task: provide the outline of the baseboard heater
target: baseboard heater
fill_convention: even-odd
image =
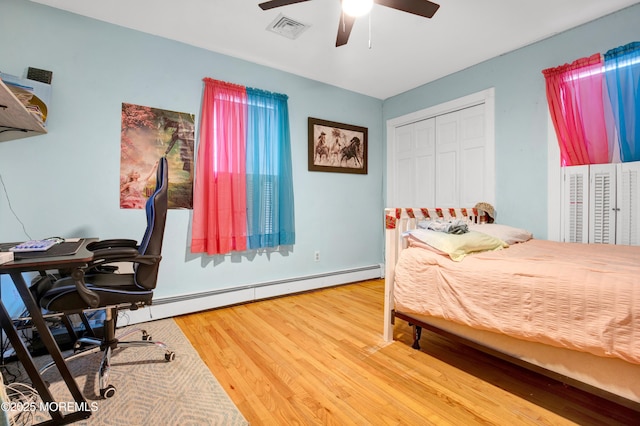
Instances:
[[[161,298],[154,298],[152,306],[134,311],[126,311],[127,320],[119,320],[119,325],[124,325],[171,317],[200,311],[270,298],[365,280],[381,278],[383,274],[382,264],[374,265],[350,269],[266,282],[249,284],[228,288]]]

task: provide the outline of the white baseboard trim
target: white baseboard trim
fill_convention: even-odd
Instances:
[[[147,307],[133,311],[124,311],[126,319],[119,321],[119,325],[135,324],[152,320],[162,319],[195,312],[296,293],[371,279],[377,279],[383,277],[383,272],[380,264],[365,267],[281,280],[231,288],[171,297],[154,299],[152,306]]]

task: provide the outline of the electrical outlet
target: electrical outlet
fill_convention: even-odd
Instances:
[[[314,255],[314,259],[316,262],[320,261],[320,253],[319,251],[315,251]]]

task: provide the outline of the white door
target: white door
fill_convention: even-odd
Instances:
[[[481,104],[436,117],[436,207],[447,207],[472,206],[479,202],[487,199],[486,189],[487,185],[486,168],[491,166],[487,160],[488,153],[485,126],[485,105]]]
[[[605,164],[563,167],[562,216],[562,234],[564,242],[583,242],[607,244],[640,245],[640,161],[631,163]]]
[[[473,206],[480,201],[488,200],[488,179],[484,170],[493,169],[492,156],[488,148],[485,124],[485,104],[468,108],[460,111],[460,173],[459,201],[458,206]]]
[[[417,184],[415,177],[414,147],[415,143],[414,124],[409,124],[396,128],[395,133],[395,138],[394,157],[395,162],[394,167],[396,175],[394,192],[396,200],[395,202],[397,206],[403,206],[408,207],[413,206],[415,190]]]
[[[471,207],[481,200],[495,205],[495,184],[494,89],[488,90],[471,95],[387,121],[388,144],[387,149],[387,202],[389,207]]]
[[[435,118],[420,121],[414,124],[415,132],[415,174],[416,188],[413,206],[435,206],[435,185],[436,181],[435,154]]]
[[[612,244],[616,244],[616,164],[599,164],[589,166],[589,189],[590,199],[589,222],[589,236],[588,241],[591,243]]]
[[[616,231],[616,243],[627,245],[640,245],[640,184],[639,180],[640,174],[640,162],[618,164],[617,183],[617,199],[616,210],[617,214]]]
[[[488,198],[485,193],[486,181],[487,154],[485,128],[484,104],[456,111],[395,128],[395,191],[397,206],[429,206],[448,207],[471,206]]]
[[[561,229],[562,237],[562,241],[569,242],[588,243],[589,215],[589,165],[584,166],[572,166],[563,168],[562,209],[561,207],[562,223]]]
[[[435,151],[434,147],[435,139],[435,119],[431,118],[396,128],[395,133],[395,192],[397,205],[406,207],[421,206],[433,206],[435,202]]]
[[[460,111],[450,113],[436,117],[436,165],[435,206],[440,207],[460,207],[459,200],[460,154]]]

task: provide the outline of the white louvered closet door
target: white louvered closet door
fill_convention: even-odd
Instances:
[[[616,238],[617,244],[632,245],[640,245],[640,162],[618,164],[617,195],[617,219]]]
[[[606,164],[584,166],[563,167],[562,214],[562,241],[628,245],[640,245],[640,161],[630,163]]]
[[[562,241],[567,242],[572,242],[587,243],[589,239],[589,166],[572,166],[563,168],[562,211]]]
[[[616,244],[616,187],[616,164],[601,164],[599,165],[591,165],[589,171],[590,208],[589,217],[589,243]]]

